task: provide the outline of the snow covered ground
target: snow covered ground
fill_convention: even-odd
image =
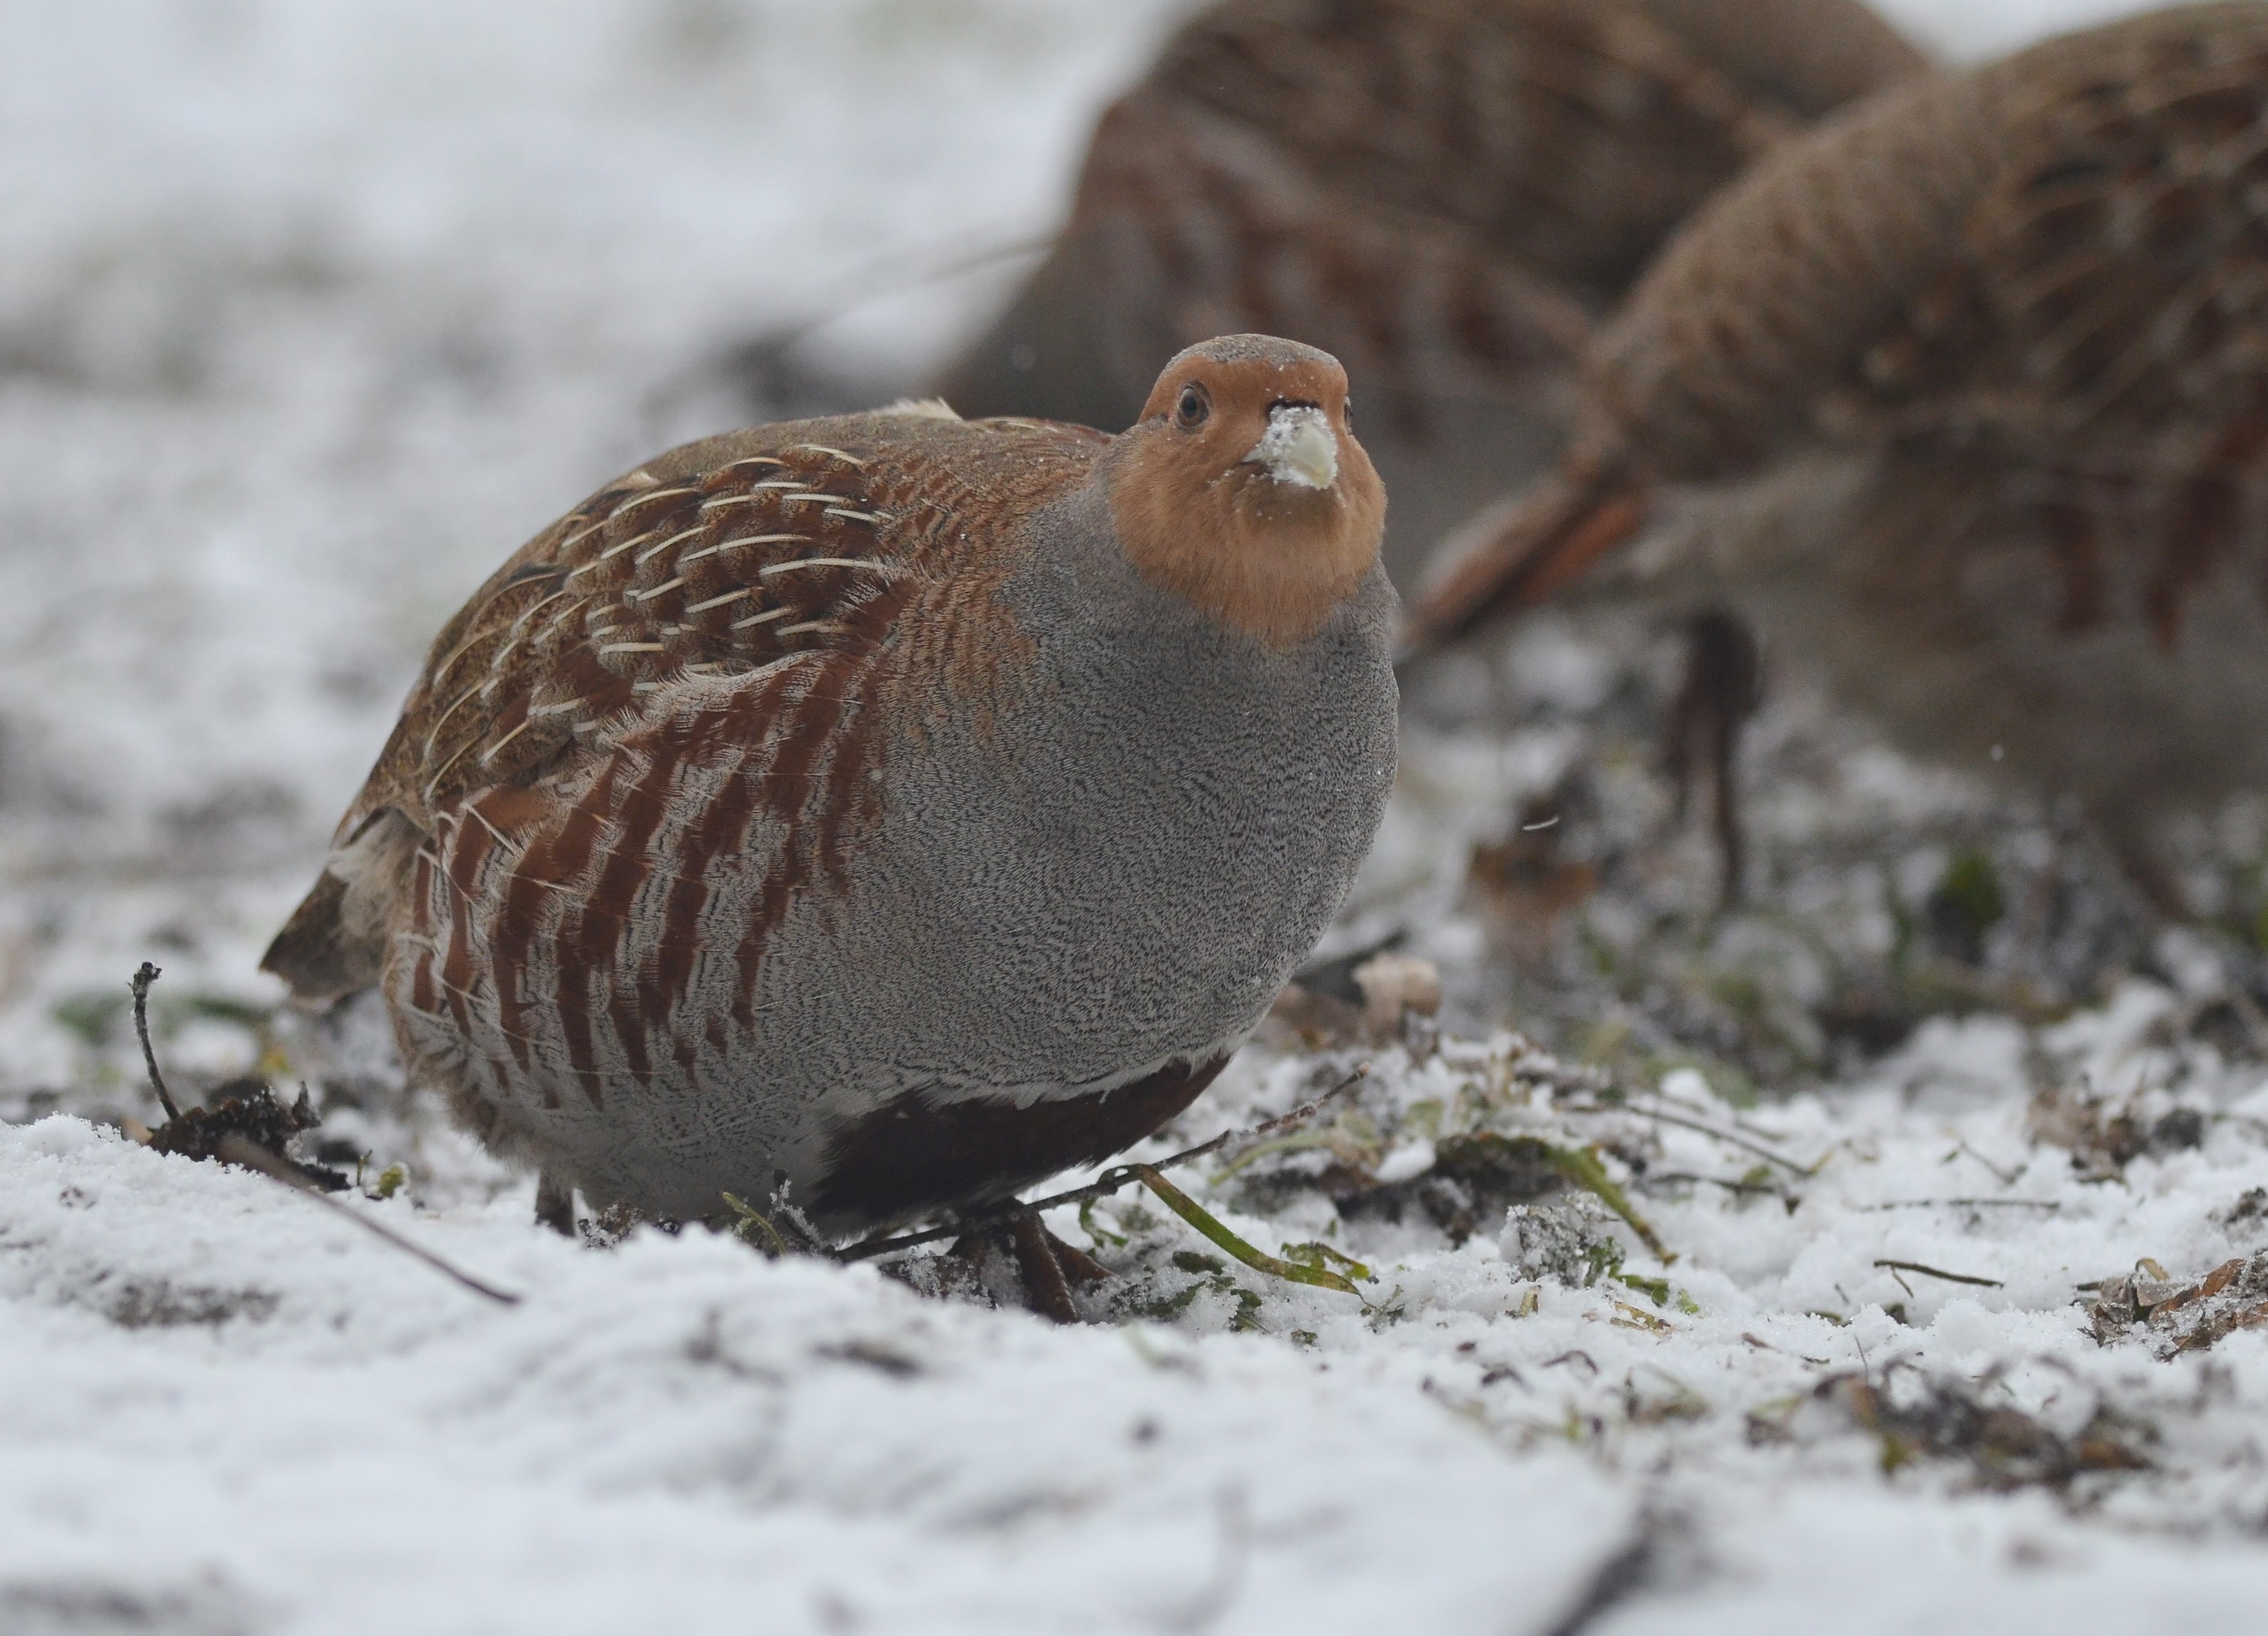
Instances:
[[[736,412],[711,363],[736,341],[874,293],[814,342],[831,367],[890,385],[917,377],[1014,274],[996,254],[1047,229],[1093,110],[1181,9],[1168,0],[104,0],[0,10],[0,1631],[1664,1631],[2250,1630],[2268,1594],[2268,1333],[2241,1322],[2267,1304],[2268,1045],[2237,940],[2151,935],[2057,817],[1898,760],[1804,701],[1777,701],[1758,728],[1760,908],[1721,919],[1690,911],[1706,851],[1654,847],[1664,794],[1636,751],[1651,637],[1607,623],[1538,626],[1495,681],[1528,703],[1514,730],[1444,715],[1416,726],[1403,793],[1342,948],[1401,925],[1446,971],[1450,1037],[1249,1055],[1153,1153],[1285,1109],[1365,1053],[1376,1072],[1287,1146],[1182,1181],[1263,1250],[1314,1240],[1368,1268],[1359,1298],[1249,1273],[1133,1192],[1056,1226],[1124,1274],[1075,1330],[696,1233],[584,1251],[530,1228],[528,1191],[398,1091],[366,1012],[317,1034],[278,1017],[256,953],[306,882],[433,628],[507,549],[599,478]],[[407,1190],[354,1205],[524,1298],[494,1307],[262,1178],[151,1153],[90,1120],[152,1116],[125,1016],[124,977],[146,956],[166,967],[155,1013],[176,1080],[201,1087],[254,1066],[317,1078],[337,1151],[408,1165]],[[1975,55],[2129,7],[2095,0],[1897,0],[1887,8],[1945,50]],[[1576,794],[1591,815],[1564,854],[1518,852],[1516,802]],[[1537,1156],[1592,1147],[1657,1249]],[[1571,880],[1604,885],[1546,949],[1521,946],[1536,906]],[[2204,850],[2257,859],[2262,819],[2237,812]],[[1474,843],[1496,859],[1487,891],[1464,884]],[[1516,1020],[1558,1058],[1491,1030]]]

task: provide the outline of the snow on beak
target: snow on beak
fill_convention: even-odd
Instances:
[[[1243,463],[1259,464],[1275,482],[1318,490],[1328,489],[1336,482],[1338,468],[1338,449],[1336,437],[1322,409],[1310,405],[1278,404],[1270,409],[1267,431],[1243,459]]]

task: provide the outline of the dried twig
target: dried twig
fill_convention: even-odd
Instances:
[[[1975,1150],[1964,1139],[1958,1142],[1955,1151],[1955,1154],[1966,1154],[1987,1170],[2005,1185],[2012,1185],[2019,1180],[2023,1168],[2021,1165],[2013,1170],[2005,1170]]]
[[[1774,1184],[1736,1179],[1728,1179],[1688,1172],[1649,1172],[1644,1180],[1647,1189],[1675,1183],[1712,1185],[1741,1196],[1757,1195],[1786,1200],[1794,1198]]]
[[[501,1305],[519,1305],[520,1295],[493,1287],[378,1221],[358,1212],[321,1191],[280,1158],[241,1136],[231,1134],[221,1140],[219,1156],[226,1161],[254,1169],[289,1187],[437,1270],[473,1292]]]
[[[147,997],[151,986],[161,975],[161,969],[145,960],[129,983],[133,999],[133,1017],[150,1081],[168,1120],[177,1120],[181,1116],[170,1095],[155,1056],[147,1020]]]
[[[1997,1288],[2005,1287],[2001,1280],[1948,1271],[1922,1264],[1896,1259],[1877,1259],[1873,1264],[1875,1268],[1912,1272],[1954,1283],[1970,1286]]]
[[[1632,1102],[1616,1105],[1560,1104],[1557,1110],[1564,1113],[1602,1116],[1628,1113],[1690,1129],[1748,1151],[1801,1177],[1809,1177],[1818,1169],[1817,1165],[1807,1168],[1749,1139],[1696,1118]]]
[[[1028,1203],[1016,1201],[960,1219],[952,1224],[916,1234],[863,1241],[836,1252],[836,1259],[849,1264],[958,1236],[1011,1221],[1022,1212],[1038,1212],[1066,1205],[1081,1205],[1101,1199],[1142,1179],[1139,1171],[1172,1169],[1221,1151],[1240,1141],[1262,1141],[1279,1131],[1307,1121],[1342,1094],[1366,1080],[1372,1065],[1364,1061],[1322,1094],[1285,1114],[1245,1130],[1229,1131],[1148,1166],[1127,1165],[1115,1167],[1087,1185]]]
[[[491,1286],[375,1220],[366,1218],[327,1195],[306,1174],[283,1158],[238,1133],[223,1134],[214,1153],[220,1160],[257,1171],[299,1192],[429,1265],[480,1295],[503,1305],[519,1305],[520,1296]],[[181,1116],[171,1098],[155,1056],[146,1021],[146,1003],[149,988],[161,975],[160,969],[145,961],[131,980],[134,1017],[149,1079],[170,1121],[179,1122]],[[306,1102],[303,1086],[302,1106]]]
[[[2055,1212],[2060,1209],[2060,1201],[1993,1198],[1955,1198],[1890,1201],[1851,1206],[1856,1212],[1877,1212],[1909,1209],[1945,1208],[1984,1209],[1992,1208],[2018,1208]]]

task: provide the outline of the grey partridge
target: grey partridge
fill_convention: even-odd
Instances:
[[[1397,601],[1377,562],[1385,493],[1345,418],[1346,379],[1328,354],[1270,337],[1228,336],[1171,359],[1135,425],[1116,438],[1064,424],[961,420],[938,405],[762,427],[679,447],[608,485],[519,549],[446,627],[316,885],[264,962],[310,1001],[380,984],[408,1061],[491,1149],[537,1163],[547,1190],[683,1220],[722,1215],[722,1195],[787,1198],[829,1236],[983,1203],[1140,1139],[1189,1104],[1238,1047],[1337,910],[1378,824],[1394,772]]]
[[[937,390],[963,412],[1045,415],[1110,427],[1127,424],[1164,357],[1203,335],[1244,328],[1291,335],[1334,351],[1365,384],[1364,436],[1396,497],[1388,567],[1406,578],[1436,542],[1488,497],[1549,468],[1572,411],[1572,365],[1593,325],[1682,218],[1759,155],[1846,99],[1926,68],[1926,61],[1856,0],[1232,0],[1203,11],[1173,37],[1145,78],[1102,115],[1054,252],[998,321],[947,372]]]
[[[2051,793],[2076,795],[2155,896],[2175,901],[2152,832],[2166,815],[2268,784],[2268,4],[2183,6],[2043,43],[1999,63],[1893,89],[1765,159],[1685,228],[1589,349],[1579,431],[1559,470],[1435,579],[1417,604],[1410,633],[1419,648],[1550,596],[1639,529],[1668,490],[1690,483],[1754,498],[1768,473],[1804,468],[1836,502],[1770,527],[1743,512],[1650,542],[1666,583],[1731,599],[1778,654],[1818,673],[1917,750],[2014,770]]]

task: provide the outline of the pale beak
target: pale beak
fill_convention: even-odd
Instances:
[[[1268,428],[1262,438],[1243,458],[1243,462],[1261,465],[1270,478],[1278,483],[1317,490],[1329,489],[1336,482],[1338,468],[1338,441],[1322,409],[1309,405],[1278,405],[1270,411]]]

